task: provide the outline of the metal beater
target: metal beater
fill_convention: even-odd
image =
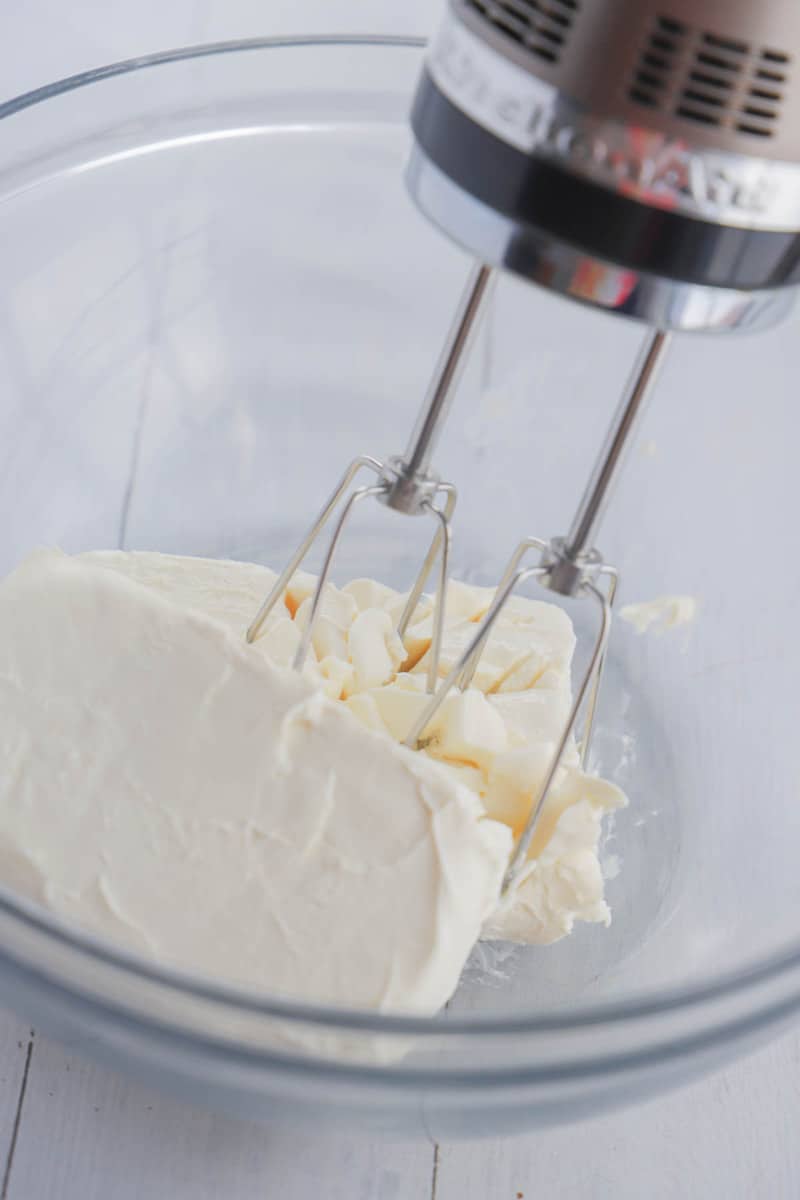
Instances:
[[[269,616],[335,511],[342,506],[331,535],[312,597],[310,612],[293,662],[294,670],[303,669],[337,548],[350,515],[357,504],[370,496],[406,515],[431,515],[438,526],[399,620],[397,632],[402,640],[437,558],[440,562],[426,684],[432,699],[404,741],[414,749],[449,691],[469,686],[490,632],[511,594],[525,581],[532,578],[548,589],[566,596],[585,595],[599,605],[600,623],[587,668],[576,689],[575,700],[541,790],[515,848],[504,887],[511,886],[524,861],[555,774],[585,703],[587,708],[581,745],[583,759],[588,750],[617,584],[617,572],[593,547],[593,538],[646,395],[655,378],[669,336],[665,332],[650,333],[567,536],[545,540],[528,536],[514,550],[489,608],[460,659],[437,688],[439,659],[445,619],[452,518],[457,496],[455,485],[441,480],[430,468],[431,456],[446,419],[490,288],[492,272],[481,264],[473,269],[405,454],[382,461],[365,454],[353,460],[274,585],[247,632],[247,642],[255,641]],[[359,472],[374,472],[377,482],[350,490]],[[531,551],[539,555],[536,565],[522,566]]]
[[[451,522],[458,494],[454,484],[441,480],[430,468],[432,454],[446,419],[492,282],[492,269],[479,264],[472,271],[404,455],[381,460],[364,454],[351,462],[322,510],[274,585],[246,633],[247,642],[253,642],[322,531],[351,488],[357,476],[366,469],[376,475],[376,482],[350,491],[333,530],[314,592],[309,616],[292,664],[299,671],[305,663],[332,563],[345,526],[357,503],[372,496],[388,507],[411,516],[428,515],[438,526],[399,620],[397,632],[402,640],[438,557],[439,561],[439,581],[434,600],[431,648],[426,687],[432,694],[436,685],[445,611],[451,539]]]
[[[504,891],[513,885],[527,856],[540,817],[554,779],[584,707],[586,711],[580,744],[581,761],[587,761],[618,581],[618,569],[604,561],[593,540],[647,396],[654,383],[670,336],[664,331],[648,332],[624,396],[617,410],[567,535],[546,540],[531,535],[520,542],[513,552],[488,611],[479,624],[476,633],[427,706],[405,740],[414,748],[452,687],[464,688],[471,682],[480,657],[500,613],[514,591],[529,578],[561,596],[587,596],[599,608],[599,627],[585,670],[576,688],[573,704],[525,826],[516,843],[504,883]],[[539,558],[534,565],[522,566],[531,551]]]
[[[409,191],[420,210],[480,261],[470,278],[405,455],[383,461],[365,455],[353,461],[271,592],[246,635],[252,642],[333,512],[344,502],[331,536],[294,666],[303,668],[338,542],[352,509],[368,495],[407,515],[429,515],[438,525],[397,627],[402,638],[438,559],[438,577],[427,682],[430,701],[405,740],[414,748],[450,689],[467,687],[498,616],[514,590],[530,579],[561,596],[586,597],[599,613],[598,630],[563,733],[510,863],[503,889],[511,887],[523,865],[554,777],[582,714],[581,754],[588,751],[617,585],[617,571],[595,550],[594,539],[633,430],[660,369],[671,330],[720,331],[768,327],[788,311],[800,280],[800,87],[794,75],[800,50],[800,6],[790,0],[585,0],[451,0],[444,24],[431,46],[412,109],[413,148],[408,170]],[[567,536],[519,542],[473,639],[437,689],[456,487],[433,474],[430,462],[487,295],[492,267],[501,267],[575,300],[646,322],[649,327],[637,362]],[[362,469],[374,473],[375,483],[349,490]]]

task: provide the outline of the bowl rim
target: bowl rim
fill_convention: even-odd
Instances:
[[[116,77],[159,66],[249,51],[281,49],[371,47],[421,50],[428,44],[428,38],[412,35],[355,33],[278,35],[200,43],[121,60],[64,77],[0,102],[0,121],[25,110],[69,92]]]
[[[250,1014],[338,1030],[421,1038],[479,1035],[496,1039],[559,1034],[669,1017],[755,992],[761,1001],[746,1019],[750,1029],[771,1024],[800,1009],[800,981],[790,996],[777,999],[772,987],[800,970],[800,937],[763,957],[750,959],[744,965],[707,975],[702,983],[633,992],[625,999],[573,1005],[565,1011],[541,1009],[534,1015],[456,1016],[443,1012],[427,1017],[312,1004],[220,982],[151,961],[120,948],[111,941],[73,927],[35,904],[0,885],[0,912],[12,922],[103,965],[200,1000],[225,1005]],[[257,51],[320,48],[346,49],[361,48],[422,50],[428,40],[418,35],[350,33],[269,36],[202,43],[125,59],[67,76],[0,102],[0,120],[7,120],[33,107],[79,89],[142,70],[189,61]],[[125,1006],[92,993],[81,993],[41,961],[33,963],[0,943],[0,957],[37,979],[89,1003],[113,1004],[124,1017]],[[267,1062],[336,1068],[337,1064],[301,1054],[290,1060],[248,1045],[247,1054]],[[341,1065],[348,1073],[386,1075],[387,1069],[360,1062],[357,1068]],[[389,1071],[394,1079],[407,1078],[411,1083],[419,1072]],[[442,1080],[462,1075],[444,1068],[433,1073]],[[225,1039],[224,1045],[233,1051],[246,1045]],[[161,1022],[148,1016],[145,1022],[157,1029]],[[183,1035],[194,1039],[202,1036],[185,1030]],[[422,1072],[426,1084],[431,1082],[431,1072]],[[660,1043],[666,1058],[669,1043]],[[587,1061],[579,1069],[592,1070]],[[536,1075],[528,1070],[526,1080]]]
[[[629,1000],[573,1005],[564,1010],[539,1010],[535,1016],[484,1015],[456,1016],[443,1011],[429,1017],[317,1004],[271,994],[256,988],[230,984],[152,960],[114,944],[112,939],[79,929],[0,884],[0,913],[63,947],[123,973],[191,995],[195,999],[225,1005],[250,1015],[289,1020],[332,1029],[385,1034],[453,1036],[475,1033],[496,1037],[549,1034],[577,1031],[647,1019],[664,1014],[675,1015],[696,1007],[723,1001],[743,991],[760,989],[800,968],[800,946],[793,943],[787,951],[777,951],[738,970],[723,971],[706,978],[703,984],[632,993]],[[27,966],[52,984],[61,985],[61,976],[44,965]],[[0,953],[17,958],[0,943]],[[800,985],[795,1002],[800,1009]]]

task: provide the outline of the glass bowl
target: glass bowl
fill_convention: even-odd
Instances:
[[[800,898],[796,767],[798,642],[794,621],[800,589],[790,491],[795,473],[797,331],[794,321],[750,339],[678,338],[606,524],[602,550],[622,571],[623,602],[679,591],[699,597],[693,626],[645,637],[617,621],[601,707],[596,760],[631,796],[605,845],[611,928],[585,927],[552,948],[478,947],[446,1012],[431,1020],[317,1008],[158,968],[65,927],[7,892],[0,895],[0,976],[4,1001],[58,1035],[192,1097],[250,1115],[438,1137],[502,1134],[590,1114],[680,1082],[734,1055],[791,1019],[800,1005]],[[2,433],[0,568],[5,571],[34,546],[142,548],[281,563],[349,458],[401,451],[470,263],[418,215],[404,192],[408,105],[422,57],[417,40],[362,37],[257,40],[154,55],[69,79],[0,106],[0,426]],[[472,358],[438,459],[442,472],[460,485],[455,574],[490,583],[519,537],[563,532],[644,330],[503,278]],[[337,561],[340,578],[370,572],[402,586],[419,560],[424,529],[377,506],[365,506]]]

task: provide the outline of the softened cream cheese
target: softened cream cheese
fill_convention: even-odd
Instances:
[[[515,598],[488,645],[472,688],[447,698],[417,753],[400,745],[424,703],[431,602],[422,602],[403,644],[394,631],[405,597],[369,579],[327,590],[303,675],[288,668],[310,607],[313,577],[297,576],[253,647],[244,642],[244,631],[276,576],[259,565],[105,551],[71,558],[56,551],[39,551],[0,587],[0,880],[67,919],[165,962],[293,997],[384,1010],[432,1013],[450,997],[472,945],[480,935],[546,943],[569,933],[576,920],[609,921],[597,853],[603,813],[625,802],[617,788],[582,772],[573,746],[551,791],[520,887],[500,905],[497,898],[511,847],[537,794],[570,702],[569,672],[574,639],[567,615],[554,605]],[[452,584],[440,672],[454,662],[491,600],[491,590]]]

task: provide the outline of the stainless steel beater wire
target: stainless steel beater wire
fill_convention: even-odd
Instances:
[[[514,884],[525,862],[543,808],[579,714],[591,680],[595,678],[598,667],[605,653],[610,626],[610,606],[607,598],[593,583],[585,582],[580,589],[595,598],[601,607],[601,626],[590,661],[573,703],[569,718],[564,727],[536,801],[530,812],[524,828],[517,842],[503,881],[502,893],[507,892]]]
[[[523,581],[532,577],[540,577],[548,574],[549,568],[542,566],[535,566],[519,572],[505,583],[505,587],[496,591],[492,603],[477,629],[476,633],[440,686],[405,738],[404,744],[412,749],[416,747],[420,737],[457,681],[473,654],[480,653],[502,608],[513,590]]]
[[[401,618],[397,623],[397,637],[404,637],[410,621],[419,602],[429,574],[438,554],[441,543],[441,529],[437,529],[434,535],[419,574],[414,582],[414,586],[410,591]],[[437,491],[446,495],[444,514],[450,523],[455,509],[458,493],[454,484],[439,484]],[[440,511],[432,504],[428,504],[425,508],[435,512]]]
[[[598,663],[588,701],[580,748],[580,759],[582,768],[586,767],[588,756],[591,746],[600,688],[605,662],[605,650]],[[613,610],[619,581],[619,576],[616,568],[605,564],[597,574],[609,579],[607,594],[609,613]]]
[[[515,573],[522,559],[529,549],[536,549],[544,555],[549,546],[544,540],[537,537],[528,537],[519,543],[509,561],[495,593],[503,589]],[[457,686],[462,690],[468,687],[474,676],[483,648],[484,642],[479,649],[472,653],[465,666],[463,673],[457,682]]]
[[[330,571],[333,558],[347,520],[355,505],[365,498],[382,494],[386,491],[386,483],[358,488],[349,497],[335,526],[315,587],[308,619],[293,661],[293,668],[298,671],[302,669],[311,643],[314,627],[322,601],[324,590]]]
[[[432,512],[441,525],[437,540],[441,539],[440,575],[434,611],[432,643],[430,647],[427,677],[427,691],[432,694],[435,689],[438,674],[445,615],[447,586],[449,575],[449,561],[451,542],[451,528],[446,514],[429,503],[425,506]]]
[[[467,359],[467,351],[477,328],[477,319],[484,306],[493,277],[492,267],[477,263],[471,271],[453,322],[437,363],[403,458],[403,463],[408,475],[426,474],[430,465],[430,460],[439,434],[449,411],[458,381]]]
[[[268,616],[282,596],[287,586],[305,557],[314,541],[336,507],[358,472],[363,467],[368,467],[379,475],[384,467],[380,461],[370,456],[362,455],[351,462],[314,523],[273,586],[246,633],[246,641],[251,644],[258,636]]]
[[[409,622],[419,602],[424,587],[440,548],[443,533],[438,528],[433,538],[422,567],[411,590],[397,627],[398,636],[403,639],[406,633]],[[440,483],[437,489],[437,494],[442,493],[446,495],[444,515],[449,523],[451,519],[457,500],[457,490],[454,485],[447,483]],[[430,506],[434,512],[439,511]]]
[[[589,481],[565,540],[565,555],[573,563],[586,551],[592,549],[593,538],[609,499],[611,488],[619,474],[625,450],[630,441],[630,435],[664,358],[670,337],[668,332],[655,329],[647,333]]]

